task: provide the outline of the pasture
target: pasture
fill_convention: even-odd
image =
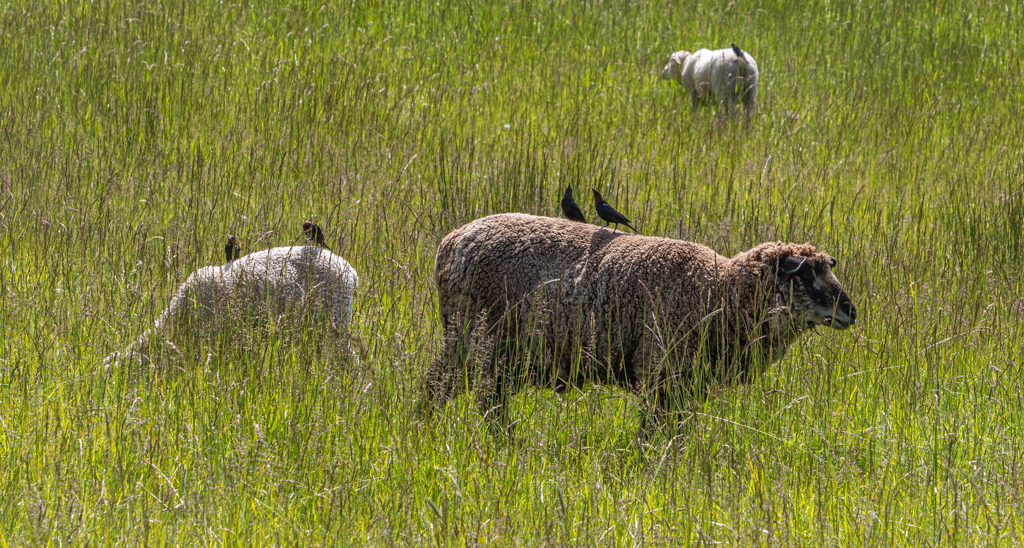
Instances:
[[[124,3],[17,2],[0,6],[0,504],[0,545],[872,546],[1024,545],[1024,395],[1021,384],[1024,337],[1024,91],[1022,6],[1000,2],[744,2],[441,2]],[[698,241],[728,256],[767,240],[809,241],[840,260],[835,272],[858,307],[858,324],[848,332],[817,331],[751,384],[721,387],[674,431],[654,436],[641,450],[629,442],[637,427],[635,398],[624,391],[601,386],[565,392],[531,390],[514,398],[515,437],[505,443],[492,437],[472,398],[461,397],[427,422],[415,413],[421,378],[441,344],[432,260],[443,235],[474,218],[501,211],[557,215],[561,191],[570,182],[587,217],[595,218],[588,188],[596,188],[644,234]],[[222,261],[227,234],[238,234],[243,253],[294,242],[311,216],[326,229],[327,243],[359,271],[351,352],[309,330],[298,340],[265,330],[244,330],[198,346],[163,346],[153,367],[102,370],[101,361],[150,327],[176,287],[195,269]],[[658,77],[670,51],[726,47],[731,41],[754,55],[760,68],[759,105],[749,128],[691,112],[681,88]]]

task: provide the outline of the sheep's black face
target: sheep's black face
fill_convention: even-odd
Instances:
[[[820,253],[808,256],[785,256],[779,259],[778,269],[779,291],[784,301],[789,305],[791,316],[794,321],[812,328],[818,325],[825,325],[838,330],[845,330],[856,323],[856,308],[831,269],[838,261],[827,255]]]

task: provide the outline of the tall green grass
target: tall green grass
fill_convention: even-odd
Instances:
[[[1023,525],[1024,407],[1021,388],[1024,161],[1022,8],[1003,3],[777,1],[717,3],[599,2],[246,3],[17,3],[0,6],[0,497],[0,543],[7,545],[392,545],[1020,545]],[[553,215],[565,184],[597,188],[643,232],[695,240],[729,255],[766,239],[810,241],[841,260],[836,271],[861,312],[853,331],[807,336],[757,382],[720,391],[674,437],[655,439],[648,454],[638,456],[625,440],[636,428],[636,401],[620,390],[532,391],[515,398],[516,438],[505,444],[491,437],[471,398],[461,398],[428,423],[414,413],[420,377],[440,346],[432,257],[443,234],[475,217],[508,210]],[[190,271],[218,261],[227,233],[240,235],[244,252],[291,243],[310,215],[327,228],[330,244],[358,269],[361,280],[354,330],[361,359],[352,363],[312,332],[300,343],[246,332],[220,344],[165,350],[158,367],[101,373],[100,361],[146,329]],[[670,50],[726,46],[731,40],[754,54],[761,70],[760,107],[750,128],[691,113],[681,89],[656,77]]]

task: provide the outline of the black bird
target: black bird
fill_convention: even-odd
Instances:
[[[586,223],[587,221],[582,212],[574,200],[572,189],[570,183],[565,190],[561,203],[561,208],[564,216],[569,220]]]
[[[238,259],[240,256],[240,248],[234,235],[229,235],[228,241],[224,248],[226,260],[230,262],[234,259]]]
[[[733,43],[729,43],[732,49],[736,56],[742,58],[744,57],[743,52],[740,48]]]
[[[635,234],[637,232],[635,228],[631,226],[630,221],[624,216],[618,212],[604,200],[600,194],[596,189],[592,189],[594,197],[596,210],[598,215],[601,219],[606,221],[606,227],[610,224],[616,224],[616,229],[618,224],[623,224],[632,229]]]
[[[307,241],[311,241],[320,247],[326,247],[323,231],[318,225],[310,221],[305,221],[302,226],[304,235],[306,236]]]

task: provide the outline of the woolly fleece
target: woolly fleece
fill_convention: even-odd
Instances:
[[[711,105],[712,101],[723,106],[727,115],[734,105],[743,104],[746,118],[749,119],[756,105],[757,88],[759,73],[756,62],[749,52],[744,51],[742,56],[737,56],[731,47],[717,50],[700,49],[695,52],[679,51],[672,54],[662,72],[662,78],[674,80],[680,84],[690,96],[692,109],[697,110],[701,104]]]
[[[835,302],[852,304],[829,269],[832,258],[807,244],[765,243],[729,259],[698,243],[634,235],[567,220],[519,214],[502,214],[481,218],[457,229],[444,238],[436,254],[435,271],[445,343],[443,353],[427,376],[426,406],[446,401],[464,387],[471,336],[483,332],[492,349],[498,341],[514,341],[521,355],[502,366],[489,366],[480,371],[492,394],[482,394],[481,406],[494,406],[516,391],[516,378],[529,378],[533,384],[552,387],[589,381],[621,385],[638,391],[659,393],[659,408],[666,405],[667,390],[681,378],[693,380],[695,366],[715,380],[746,379],[783,356],[792,342],[815,322],[814,297],[805,291],[799,277],[778,275],[779,261],[786,256],[804,257],[808,267],[823,270],[822,287]],[[527,376],[518,376],[507,364],[529,361]]]
[[[313,320],[327,320],[335,331],[345,332],[352,316],[353,293],[358,283],[356,271],[341,257],[319,247],[304,246],[274,248],[253,253],[219,266],[208,266],[195,271],[181,284],[167,307],[156,321],[155,325],[124,351],[125,355],[145,355],[154,341],[161,337],[173,338],[176,333],[191,333],[214,330],[224,321],[241,321],[249,323],[267,316],[269,303],[274,320],[289,320],[309,312]],[[118,359],[119,351],[106,358],[104,364],[108,367]]]

